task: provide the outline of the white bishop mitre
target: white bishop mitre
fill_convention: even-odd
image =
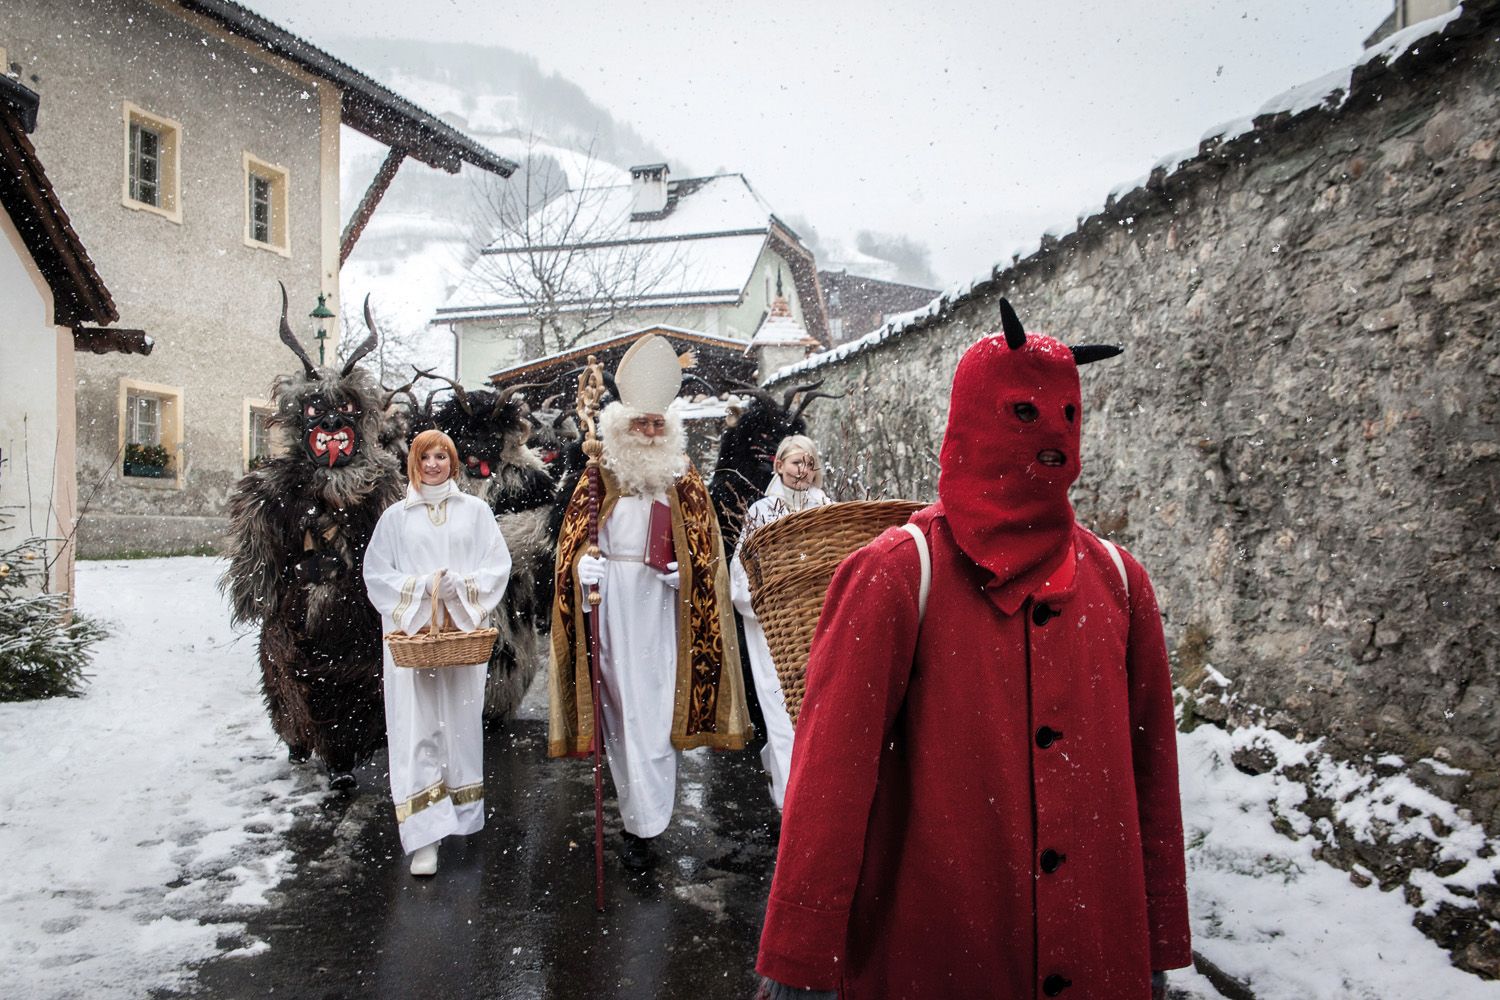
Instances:
[[[675,351],[666,339],[654,334],[649,334],[637,340],[626,352],[616,367],[614,379],[624,405],[640,413],[664,414],[679,392],[682,380],[681,368]]]

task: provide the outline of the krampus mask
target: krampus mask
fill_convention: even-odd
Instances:
[[[455,394],[434,413],[434,423],[454,441],[466,476],[484,481],[499,471],[503,463],[513,459],[517,449],[523,448],[532,431],[527,405],[521,393],[527,386],[513,386],[498,392],[491,390],[467,391],[453,380],[427,372],[429,376],[449,382]]]
[[[294,441],[306,459],[317,468],[325,499],[338,504],[367,491],[373,479],[373,465],[389,466],[391,461],[378,446],[383,418],[379,389],[369,374],[356,366],[377,345],[378,335],[367,298],[365,312],[370,333],[340,369],[316,366],[291,331],[287,316],[287,294],[283,285],[280,337],[303,363],[303,373],[278,377],[273,389],[276,411],[270,422]]]
[[[994,576],[989,586],[1001,608],[1011,614],[1060,567],[1071,544],[1074,515],[1067,492],[1079,474],[1082,413],[1078,366],[1121,353],[1121,348],[1094,345],[1069,348],[1050,337],[1027,333],[1008,302],[1001,300],[1002,333],[987,336],[969,348],[958,365],[952,386],[949,419],[940,455],[939,502],[960,549]]]

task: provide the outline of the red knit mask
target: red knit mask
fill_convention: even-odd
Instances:
[[[939,502],[961,550],[995,577],[988,586],[1001,609],[1011,614],[1059,568],[1070,549],[1074,518],[1067,491],[1079,474],[1082,412],[1078,366],[1068,347],[1049,337],[1028,333],[1022,346],[1012,349],[1003,335],[994,334],[975,343],[961,358],[953,382],[948,423],[940,455]]]

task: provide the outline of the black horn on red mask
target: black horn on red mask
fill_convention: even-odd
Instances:
[[[1026,332],[1018,316],[1006,298],[999,301],[1003,333],[1008,347],[1013,350],[1021,349],[1026,343]],[[1117,356],[1123,353],[1123,348],[1115,345],[1090,345],[1073,346],[1069,348],[1075,362],[1079,366]]]
[[[1007,299],[1001,298],[1000,303],[1000,309],[1003,333],[1008,347],[1013,350],[1019,350],[1025,345],[1026,335],[1024,327]]]
[[[1080,345],[1069,348],[1077,365],[1081,366],[1089,363],[1117,356],[1123,353],[1123,348],[1115,345]]]

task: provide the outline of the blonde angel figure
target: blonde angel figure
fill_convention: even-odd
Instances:
[[[739,544],[731,563],[731,598],[744,623],[747,655],[765,723],[766,743],[760,755],[768,777],[772,801],[778,810],[782,807],[789,771],[794,732],[785,705],[784,697],[765,635],[751,604],[749,584],[739,551],[755,531],[787,515],[833,502],[822,490],[823,472],[815,443],[807,436],[795,435],[783,439],[777,450],[774,466],[775,473],[763,496],[747,509]]]

